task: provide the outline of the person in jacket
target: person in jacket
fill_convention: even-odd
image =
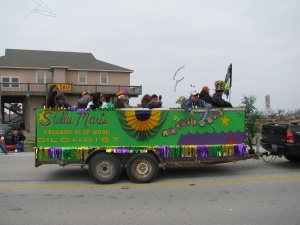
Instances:
[[[209,93],[209,89],[210,90],[207,86],[204,86],[201,91],[199,95],[199,99],[211,104],[212,102],[212,98]]]
[[[96,92],[93,96],[92,99],[93,100],[89,102],[86,109],[89,110],[89,109],[96,110],[94,109],[104,108],[106,104],[104,101],[104,97],[103,96],[100,92]]]
[[[129,108],[126,106],[128,106],[126,100],[127,102],[127,98],[126,95],[121,95],[117,96],[117,98],[114,103],[114,107],[117,109],[125,108]]]
[[[214,83],[215,87],[215,92],[212,97],[212,105],[215,107],[232,107],[232,104],[229,102],[225,101],[222,97],[223,94],[225,90],[225,82],[221,80],[219,80]]]
[[[103,99],[102,103],[102,107],[100,108],[114,109],[114,104],[110,102],[110,97],[108,94],[107,96],[103,96],[102,99]]]
[[[128,91],[125,89],[123,89],[119,91],[116,95],[117,97],[115,101],[114,102],[114,106],[116,109],[125,108],[132,108],[129,103]]]
[[[12,137],[12,144],[17,145],[18,145],[18,150],[20,151],[24,151],[24,142],[26,138],[23,134],[19,133],[18,130],[14,130]]]
[[[3,135],[0,140],[0,148],[3,152],[3,154],[4,152],[6,156],[8,154],[8,152],[5,146],[5,141]]]
[[[194,113],[193,108],[198,108],[205,107],[207,110],[211,109],[212,105],[204,101],[199,99],[199,93],[197,93],[197,91],[193,90],[195,91],[191,91],[190,96],[189,98],[184,100],[181,104],[181,107],[187,111],[189,112],[191,117],[194,117]],[[207,116],[203,117],[206,118],[206,117]]]
[[[60,107],[67,108],[72,106],[66,101],[66,100],[63,92],[59,91],[58,91],[56,95],[56,99],[57,107],[62,108]]]
[[[79,99],[77,104],[77,108],[86,108],[90,100],[90,92],[87,90],[86,90],[82,92],[82,97]]]
[[[56,96],[59,90],[58,86],[54,85],[52,85],[49,89],[49,94],[47,98],[46,105],[47,108],[56,108],[57,104],[56,100]]]
[[[151,97],[151,100],[149,104],[148,102],[147,108],[151,109],[156,108],[162,108],[161,94],[159,97],[155,94],[154,93]]]
[[[147,106],[151,101],[151,96],[149,94],[145,94],[142,98],[141,100],[141,104],[137,107],[146,108],[147,108]]]

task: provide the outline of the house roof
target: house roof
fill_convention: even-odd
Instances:
[[[101,71],[131,72],[133,72],[133,70],[111,64],[98,60],[90,53],[67,52],[51,51],[28,50],[12,49],[6,49],[5,56],[0,57],[0,67],[5,68],[13,68],[36,69],[66,68],[70,70],[78,70]]]

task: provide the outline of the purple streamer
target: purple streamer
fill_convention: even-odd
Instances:
[[[61,154],[62,156],[61,152],[62,154],[62,149],[60,148],[55,148],[56,157],[57,159],[61,159]]]
[[[237,156],[242,156],[246,155],[246,153],[247,145],[242,144],[240,145],[234,145],[234,154]]]
[[[48,151],[48,156],[51,158],[55,158],[55,149],[53,148],[49,148]]]
[[[203,158],[208,157],[209,147],[207,146],[198,146],[196,147],[198,155],[198,156]]]
[[[166,153],[165,154],[166,158],[169,158],[170,156],[170,147],[168,146],[166,146]]]
[[[115,148],[115,153],[130,153],[130,149],[117,148],[116,150]]]
[[[158,146],[157,149],[159,153],[160,156],[164,158],[169,158],[170,156],[170,147],[168,146]]]

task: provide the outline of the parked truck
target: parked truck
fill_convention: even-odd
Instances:
[[[87,164],[90,177],[98,183],[104,184],[117,182],[122,170],[126,170],[127,175],[133,182],[142,183],[153,181],[157,176],[160,168],[164,169],[180,167],[198,167],[205,164],[214,164],[232,162],[258,157],[258,154],[248,154],[247,146],[244,142],[245,120],[245,108],[213,108],[208,113],[208,117],[205,116],[205,109],[194,109],[195,113],[193,119],[188,112],[181,108],[159,109],[153,109],[133,108],[116,110],[112,109],[102,109],[89,111],[71,108],[65,109],[44,109],[36,109],[36,132],[35,167],[45,164],[58,164],[62,166],[70,164],[77,164],[84,168]]]
[[[261,146],[266,150],[272,155],[278,155],[283,156],[287,159],[294,162],[300,162],[300,121],[289,122],[291,123],[280,124],[274,123],[262,125],[262,133]]]

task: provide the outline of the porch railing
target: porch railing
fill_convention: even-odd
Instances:
[[[113,85],[97,85],[99,84],[91,85],[84,85],[65,83],[71,85],[71,90],[63,90],[64,93],[81,94],[84,90],[88,90],[92,93],[96,92],[100,92],[103,94],[115,94],[121,90],[126,88],[130,96],[137,96],[142,94],[142,86],[135,86]],[[48,84],[34,83],[1,83],[0,81],[0,91],[1,95],[29,95],[27,94],[34,95],[46,95],[48,91]]]

